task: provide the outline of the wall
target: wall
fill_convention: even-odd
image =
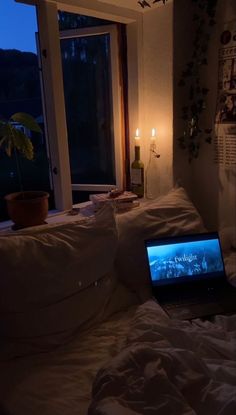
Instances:
[[[135,131],[138,126],[141,130],[141,137],[140,141],[141,153],[141,158],[147,168],[150,153],[150,143],[151,129],[156,127],[157,133],[157,149],[161,156],[160,158],[155,160],[157,168],[151,179],[155,184],[155,196],[165,193],[173,186],[173,172],[172,168],[173,164],[173,3],[169,2],[165,6],[145,12],[136,23],[129,24],[127,27],[128,35],[129,102],[130,126],[130,144],[131,162],[134,156],[134,139]],[[132,75],[136,70],[138,73],[138,83],[135,84],[135,79]],[[137,44],[135,48],[135,35]]]
[[[188,62],[192,52],[193,26],[191,16],[196,6],[188,0],[179,0],[175,2],[174,13],[174,37],[175,41],[174,48],[174,70],[175,74],[174,81],[174,180],[180,179],[188,191],[193,201],[202,215],[206,225],[210,229],[222,228],[224,226],[235,224],[236,186],[235,171],[223,168],[214,163],[214,144],[204,143],[201,149],[200,156],[190,164],[187,161],[187,155],[178,147],[177,138],[183,133],[184,127],[183,120],[180,119],[181,112],[181,108],[186,101],[186,96],[178,85],[183,64]],[[210,90],[207,100],[207,111],[205,111],[202,124],[206,126],[212,126],[214,129],[214,118],[216,106],[218,69],[218,55],[219,39],[224,23],[236,18],[236,2],[233,0],[218,0],[216,19],[217,23],[211,31],[211,36],[208,53],[208,65],[205,72],[202,74],[205,84]]]
[[[173,150],[174,154],[173,161],[173,167],[174,183],[180,182],[187,190],[191,198],[193,198],[192,185],[192,165],[188,163],[188,158],[184,152],[179,147],[177,138],[181,136],[185,128],[185,123],[181,118],[181,109],[187,98],[186,90],[178,86],[179,81],[183,68],[184,70],[183,64],[191,59],[193,35],[192,28],[192,22],[189,18],[193,11],[193,7],[192,2],[188,1],[188,7],[186,7],[186,0],[179,0],[174,2],[174,22],[173,26],[174,46],[173,54],[174,62],[174,70],[173,87],[174,91],[173,102],[174,122],[173,129]]]
[[[146,139],[146,166],[149,158],[150,139],[151,131],[153,127],[157,129],[157,147],[161,157],[156,160],[159,165],[159,176],[158,181],[159,193],[165,193],[172,187],[173,183],[173,83],[173,3],[168,3],[164,6],[159,8],[145,13],[143,17],[143,39],[143,98],[144,106],[143,110],[144,116],[144,132]]]

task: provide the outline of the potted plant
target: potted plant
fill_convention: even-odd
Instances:
[[[34,148],[28,132],[33,131],[38,133],[42,133],[41,128],[32,116],[28,114],[19,112],[14,114],[7,120],[0,120],[0,148],[3,148],[8,156],[11,157],[14,152],[16,156],[17,171],[21,188],[19,192],[9,194],[5,196],[9,216],[15,224],[15,228],[21,228],[43,224],[48,212],[48,199],[49,195],[47,192],[39,191],[23,191],[21,175],[18,160],[18,152],[24,157],[29,160],[33,160],[34,156]]]

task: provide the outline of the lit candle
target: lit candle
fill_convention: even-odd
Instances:
[[[134,136],[135,140],[135,144],[136,143],[140,140],[140,132],[139,128],[137,128],[135,134],[135,138]]]
[[[156,134],[156,129],[154,128],[152,128],[151,133],[151,140],[155,141],[153,140],[155,140],[157,135]]]

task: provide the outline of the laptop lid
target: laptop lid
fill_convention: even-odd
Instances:
[[[169,237],[158,239],[154,239],[145,241],[146,252],[147,256],[150,277],[153,288],[160,287],[167,287],[179,285],[181,286],[199,282],[202,283],[216,280],[225,279],[225,271],[221,247],[219,237],[217,232]]]

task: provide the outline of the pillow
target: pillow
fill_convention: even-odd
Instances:
[[[117,215],[118,239],[119,237],[117,256],[116,255],[115,265],[118,277],[130,288],[142,295],[143,301],[150,295],[149,286],[149,277],[144,242],[147,239],[156,238],[181,234],[187,234],[204,232],[205,230],[201,217],[192,203],[189,199],[184,189],[180,187],[172,189],[167,195],[160,197],[153,201],[143,203],[140,207],[136,208],[129,212]]]
[[[94,317],[104,305],[114,287],[115,281],[112,271],[114,258],[117,246],[117,233],[113,210],[110,206],[106,206],[97,213],[95,217],[86,220],[54,226],[39,228],[35,231],[18,233],[0,237],[1,276],[0,283],[0,326],[1,336],[6,340],[1,344],[10,351],[13,347],[15,354],[15,344],[22,345],[29,351],[31,349],[41,351],[46,349],[51,345],[60,344],[76,330]],[[17,356],[22,354],[21,346],[16,351]]]
[[[221,243],[223,252],[227,253],[231,251],[231,249],[236,249],[236,228],[232,226],[233,227],[225,227],[220,230],[219,233]]]
[[[229,281],[229,283],[236,287],[236,252],[234,251],[232,251],[224,255],[224,259],[225,269],[228,281]]]

